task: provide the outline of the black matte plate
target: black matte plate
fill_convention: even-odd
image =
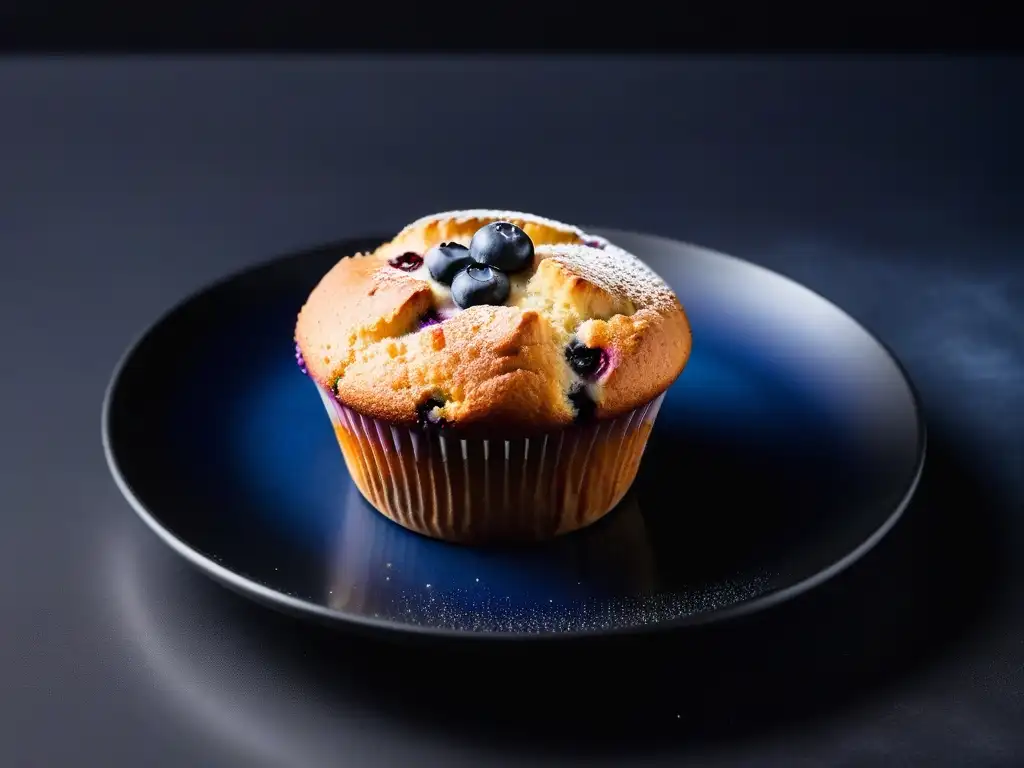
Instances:
[[[695,336],[691,361],[664,401],[635,485],[622,504],[594,527],[539,546],[479,549],[446,544],[405,531],[370,508],[351,483],[317,390],[294,364],[292,332],[296,312],[317,280],[340,256],[374,246],[379,240],[348,241],[273,261],[220,282],[185,301],[155,324],[127,353],[109,385],[103,416],[104,443],[113,476],[139,515],[171,547],[214,578],[255,599],[289,611],[366,628],[481,637],[561,637],[699,624],[766,606],[812,588],[860,557],[892,527],[914,492],[924,461],[925,432],[914,390],[893,355],[855,321],[824,299],[786,278],[738,259],[662,238],[606,230],[604,236],[642,257],[673,286],[688,311]]]

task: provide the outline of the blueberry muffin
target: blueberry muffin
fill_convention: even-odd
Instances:
[[[319,388],[355,485],[375,508],[400,525],[429,536],[459,542],[547,538],[586,526],[612,510],[631,485],[664,393],[684,369],[691,349],[690,325],[677,298],[662,280],[635,256],[578,228],[525,213],[479,210],[437,214],[415,221],[373,252],[341,259],[314,288],[300,312],[295,331],[297,360]]]

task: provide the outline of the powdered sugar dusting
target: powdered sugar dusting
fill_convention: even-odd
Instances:
[[[431,223],[449,221],[456,223],[463,223],[478,219],[501,220],[508,220],[512,219],[574,234],[579,238],[599,242],[607,242],[600,238],[586,233],[574,226],[565,223],[531,214],[522,212],[487,209],[466,210],[442,212],[423,217],[405,227],[397,236],[396,240],[410,232],[425,226]]]
[[[584,245],[568,245],[564,244],[539,246],[537,252],[539,258],[550,258],[563,265],[576,274],[613,295],[626,296],[636,307],[669,308],[675,305],[674,294],[668,286],[648,265],[632,254],[610,243],[601,248]]]
[[[568,267],[571,271],[614,295],[624,296],[638,307],[672,307],[674,299],[672,291],[658,275],[634,255],[612,244],[602,237],[588,233],[572,225],[525,212],[490,209],[471,209],[438,213],[423,217],[405,227],[395,239],[432,223],[451,222],[460,224],[476,220],[518,220],[572,234],[580,240],[579,244],[534,245],[538,259],[551,258]]]

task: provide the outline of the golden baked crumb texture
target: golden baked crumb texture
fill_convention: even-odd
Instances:
[[[394,522],[420,534],[459,543],[478,544],[496,541],[543,540],[591,525],[617,505],[633,483],[663,396],[616,418],[563,429],[539,437],[513,439],[465,439],[446,437],[443,431],[410,428],[367,417],[339,403],[328,391],[320,391],[331,418],[345,462],[358,490],[379,511]]]
[[[576,412],[568,393],[584,386],[600,421],[626,414],[663,393],[682,371],[690,352],[690,328],[681,304],[664,282],[635,256],[573,226],[518,212],[465,211],[438,214],[416,221],[374,252],[341,259],[309,295],[296,324],[296,339],[311,377],[353,411],[408,427],[416,423],[419,410],[428,400],[441,403],[435,414],[463,436],[543,434],[572,424]],[[389,259],[410,251],[420,255],[444,241],[468,245],[478,228],[499,220],[511,221],[526,231],[535,245],[533,268],[511,277],[511,295],[503,306],[475,306],[462,311],[453,306],[449,290],[431,279],[425,266],[411,273],[389,266]],[[581,381],[565,361],[566,344],[575,341],[605,350],[611,362],[597,380]],[[423,319],[435,312],[444,322],[423,328]]]

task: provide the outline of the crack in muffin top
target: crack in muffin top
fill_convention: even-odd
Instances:
[[[611,419],[644,404],[668,388],[683,370],[691,349],[691,331],[681,303],[664,281],[639,259],[605,239],[564,223],[525,213],[493,210],[468,210],[435,214],[415,221],[373,252],[342,258],[314,288],[298,316],[294,338],[309,375],[345,405],[368,416],[403,425],[426,421],[460,432],[514,436],[550,431],[586,418]],[[533,263],[505,277],[509,290],[492,294],[505,300],[459,308],[451,287],[433,278],[423,257],[443,243],[469,247],[479,229],[507,221],[527,234],[533,246]]]

